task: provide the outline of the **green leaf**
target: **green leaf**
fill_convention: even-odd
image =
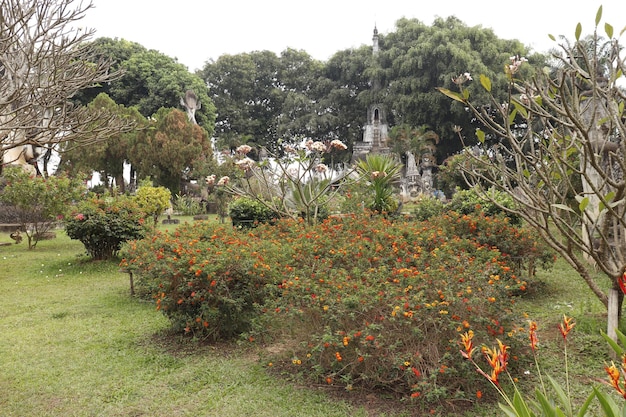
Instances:
[[[516,412],[519,417],[533,417],[533,416],[523,398],[517,389],[516,389],[513,400],[513,405]]]
[[[438,87],[437,90],[448,97],[453,99],[462,103],[466,103],[466,100],[458,93],[445,88]]]
[[[596,27],[598,26],[601,20],[602,16],[602,5],[600,5],[596,14],[595,23]],[[609,37],[611,37],[610,35]]]
[[[569,415],[572,415],[572,405],[570,400],[568,396],[563,389],[553,378],[548,375],[547,377],[556,393],[557,398],[560,403]]]
[[[517,417],[520,415],[510,407],[501,403],[499,403],[499,405],[500,409],[504,412],[507,417]]]
[[[609,204],[609,206],[611,206],[610,202],[614,199],[615,195],[615,193],[616,192],[612,191],[610,192],[604,196],[604,201],[608,202]],[[602,200],[599,204],[599,210],[602,211],[606,208],[606,207],[603,201]]]
[[[608,38],[612,38],[613,36],[613,27],[609,23],[605,23],[605,31],[607,35]]]
[[[526,119],[528,118],[528,114],[527,110],[522,104],[517,101],[513,101],[513,104],[516,110]]]
[[[580,39],[581,34],[582,30],[582,26],[580,22],[579,22],[576,27],[575,33],[575,37],[576,41],[579,41]]]
[[[480,74],[480,82],[483,87],[486,91],[491,92],[492,85],[490,80],[486,75],[482,74]]]
[[[559,209],[567,211],[574,213],[574,210],[573,210],[568,206],[564,204],[552,204],[551,206],[557,209]]]
[[[595,387],[593,387],[594,392],[604,412],[604,417],[619,417],[619,411],[617,410],[617,406],[611,397],[605,395]]]
[[[556,41],[556,39],[554,35],[550,34],[548,34],[549,37],[552,41]]]
[[[589,407],[595,396],[595,395],[593,391],[588,397],[584,403],[579,410],[577,417],[583,417],[586,415],[588,407]]]
[[[556,413],[554,408],[552,404],[539,389],[536,389],[536,396],[538,400],[544,415],[547,417],[555,417]]]
[[[484,143],[485,139],[485,132],[480,129],[476,129],[476,135],[478,139],[481,144]]]
[[[589,203],[589,198],[587,197],[585,197],[580,201],[579,206],[579,210],[582,214],[587,207]]]
[[[510,114],[508,118],[509,127],[510,126],[514,124],[515,117],[517,116],[517,109],[514,108],[512,112]]]
[[[470,93],[468,89],[463,89],[462,91],[462,95],[465,100],[468,100],[470,96]]]

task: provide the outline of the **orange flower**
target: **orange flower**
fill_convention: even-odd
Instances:
[[[571,330],[572,330],[575,325],[575,323],[571,317],[568,317],[564,314],[562,323],[559,324],[559,329],[564,339],[564,341]]]
[[[608,384],[612,386],[622,397],[626,399],[626,390],[622,387],[626,385],[626,380],[622,384],[623,386],[619,386],[622,378],[621,372],[613,362],[610,366],[605,366],[605,371],[607,372],[609,379]]]
[[[469,331],[461,335],[461,342],[463,346],[464,350],[461,351],[462,356],[467,359],[472,359],[472,355],[476,348],[473,344],[472,340],[474,336],[474,332],[470,329]]]
[[[508,364],[508,359],[509,355],[507,351],[510,348],[499,340],[497,340],[498,344],[498,348],[491,349],[487,347],[483,347],[483,352],[492,370],[491,374],[489,375],[479,369],[479,372],[496,385],[499,386],[499,375],[504,371],[505,371]]]
[[[535,351],[537,346],[538,340],[537,333],[537,323],[533,321],[531,321],[529,325],[529,331],[530,345],[532,350]]]

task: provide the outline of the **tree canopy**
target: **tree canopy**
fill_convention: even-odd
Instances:
[[[492,30],[479,26],[469,27],[455,17],[436,19],[431,27],[415,19],[400,19],[396,24],[396,30],[380,38],[380,51],[374,55],[371,45],[339,51],[325,63],[313,60],[305,51],[286,50],[280,56],[268,51],[221,56],[217,61],[208,62],[200,73],[209,87],[211,97],[218,109],[215,137],[233,150],[238,144],[247,142],[275,149],[278,142],[294,142],[306,137],[322,140],[341,139],[349,146],[362,138],[368,106],[375,103],[384,103],[388,110],[388,120],[391,125],[407,125],[431,130],[441,138],[441,158],[462,149],[453,127],[459,126],[469,132],[474,129],[472,116],[458,103],[452,103],[436,91],[437,87],[454,85],[452,79],[460,73],[487,74],[496,86],[504,86],[507,82],[501,74],[502,63],[512,55],[528,55],[528,49],[520,41],[498,39]],[[542,55],[528,57],[539,65],[546,60]],[[476,96],[488,102],[486,95],[477,90]]]
[[[175,59],[154,50],[148,49],[137,43],[121,39],[114,39],[103,37],[92,42],[91,46],[97,55],[98,59],[105,59],[113,61],[112,67],[122,72],[122,76],[84,92],[78,99],[84,104],[90,102],[97,94],[104,92],[108,94],[112,100],[127,107],[135,106],[144,117],[152,117],[161,107],[180,108],[180,103],[187,90],[192,90],[200,100],[201,106],[196,113],[197,122],[211,135],[213,134],[215,118],[215,107],[208,95],[208,89],[203,79],[192,73],[182,64]]]

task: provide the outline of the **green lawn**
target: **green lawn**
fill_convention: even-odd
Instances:
[[[107,262],[89,263],[82,256],[83,246],[59,233],[57,239],[41,242],[30,252],[24,244],[0,247],[0,416],[221,416],[366,416],[365,411],[329,399],[314,390],[299,389],[270,376],[252,354],[232,348],[200,347],[192,342],[179,340],[167,335],[168,322],[152,305],[129,297],[128,276],[118,271],[117,264]],[[8,236],[1,236],[0,241],[9,241]]]
[[[315,387],[302,388],[271,376],[253,353],[235,345],[220,347],[202,345],[167,334],[168,322],[151,304],[129,297],[128,275],[119,272],[116,262],[88,262],[83,255],[83,246],[58,231],[56,239],[41,242],[30,252],[24,244],[0,247],[0,416],[218,416],[222,417],[249,416],[361,416],[366,417],[387,415],[372,411],[371,407],[350,405]],[[564,381],[561,340],[556,326],[563,314],[575,317],[578,323],[568,345],[573,396],[578,400],[584,398],[598,378],[603,378],[603,364],[609,360],[608,349],[598,333],[605,328],[604,308],[566,264],[559,262],[553,271],[539,272],[533,296],[519,302],[515,307],[521,315],[526,313],[539,322],[542,366],[558,380]],[[493,407],[482,407],[463,412],[464,416],[489,416],[502,415]],[[521,385],[529,389],[536,386],[534,368],[526,375],[519,375]],[[408,405],[406,415],[419,415]],[[2,235],[0,242],[9,242],[8,235]]]

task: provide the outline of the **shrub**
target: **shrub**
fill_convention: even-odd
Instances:
[[[97,260],[111,259],[116,256],[123,242],[141,238],[145,236],[144,215],[137,204],[132,198],[124,196],[119,197],[91,198],[78,203],[74,208],[72,214],[65,219],[65,229],[68,236],[82,242],[89,256]]]
[[[221,339],[244,335],[251,340],[287,340],[288,351],[271,361],[289,367],[289,372],[302,372],[319,382],[352,387],[359,386],[422,399],[427,403],[464,396],[464,392],[474,393],[477,387],[487,388],[486,384],[467,363],[456,360],[458,332],[471,328],[483,340],[501,339],[515,347],[517,325],[510,308],[517,295],[525,291],[526,284],[516,273],[511,257],[497,247],[504,239],[499,235],[504,226],[514,229],[507,221],[451,213],[428,222],[389,221],[379,216],[332,218],[312,227],[303,220],[284,219],[243,231],[206,222],[183,226],[173,233],[159,233],[148,239],[128,243],[123,249],[123,265],[136,273],[138,290],[154,300],[159,309],[172,321],[173,328],[199,338]],[[510,234],[511,241],[527,235],[520,232]]]
[[[278,216],[266,205],[256,199],[247,197],[241,197],[234,200],[229,204],[228,211],[230,217],[232,221],[233,226],[240,228],[251,228],[256,226],[261,223],[266,223],[270,222]]]
[[[199,200],[192,196],[184,194],[176,194],[173,201],[173,207],[174,211],[183,215],[188,216],[193,216],[201,214],[205,212],[205,208],[201,205]]]
[[[422,221],[430,219],[432,217],[441,215],[445,211],[445,206],[443,202],[438,198],[423,195],[415,201],[416,205],[413,210],[412,213],[418,221]]]
[[[488,216],[501,215],[507,216],[510,220],[512,224],[520,224],[522,219],[518,216],[504,208],[515,209],[515,204],[512,198],[507,194],[494,189],[490,190],[496,203],[481,198],[474,189],[463,190],[457,189],[447,207],[447,209],[463,214],[470,214],[479,212]]]
[[[152,218],[154,226],[158,223],[158,218],[170,205],[171,192],[167,188],[159,186],[160,187],[155,187],[148,184],[143,184],[136,190],[135,200],[136,200],[141,211]]]
[[[233,338],[249,330],[253,319],[258,315],[257,306],[264,304],[270,275],[270,267],[263,260],[259,251],[254,248],[259,244],[247,235],[228,227],[207,222],[196,222],[192,225],[188,224],[180,226],[175,233],[158,232],[148,239],[126,243],[122,251],[123,258],[121,265],[136,274],[136,289],[138,294],[155,302],[158,310],[162,311],[171,321],[173,330],[193,335],[199,338],[214,340],[224,340]]]
[[[52,228],[57,220],[65,211],[68,205],[80,197],[86,190],[81,181],[75,178],[69,178],[64,175],[45,177],[31,177],[22,167],[6,167],[3,176],[3,188],[0,193],[0,201],[4,202],[3,210],[13,214],[13,218],[20,224],[21,231],[27,236],[29,250],[35,247],[39,238]]]

